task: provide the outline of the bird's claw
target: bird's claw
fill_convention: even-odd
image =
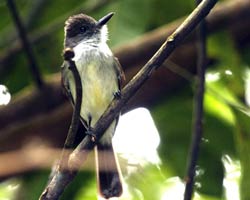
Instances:
[[[90,136],[92,142],[95,142],[96,140],[96,136],[93,132],[93,128],[89,127],[91,128],[87,128],[89,129],[85,132],[86,134],[86,135]]]
[[[121,91],[119,90],[115,92],[114,91],[114,95],[113,93],[115,99],[120,99],[121,97]]]

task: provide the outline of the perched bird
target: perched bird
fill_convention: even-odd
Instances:
[[[86,130],[80,129],[78,131],[83,138],[86,134],[91,134],[91,130],[114,98],[119,98],[120,95],[121,83],[124,78],[124,74],[120,65],[117,59],[113,54],[107,44],[108,32],[106,23],[110,20],[114,13],[109,13],[98,21],[89,16],[84,14],[80,14],[72,16],[65,22],[65,33],[64,48],[72,48],[75,54],[74,60],[81,79],[82,87],[82,104],[80,112],[81,121]],[[97,176],[100,193],[104,198],[117,197],[122,194],[122,185],[119,165],[113,150],[112,144],[112,140],[118,120],[118,116],[111,124],[102,137],[96,146],[97,158]],[[65,61],[62,66],[62,82],[68,96],[74,105],[75,100],[75,85],[73,76],[71,72],[68,68],[68,63]]]

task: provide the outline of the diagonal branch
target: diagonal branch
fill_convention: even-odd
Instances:
[[[167,59],[174,50],[188,35],[198,24],[210,11],[218,0],[204,0],[188,17],[177,29],[173,34],[171,34],[161,47],[155,54],[147,63],[137,74],[124,88],[121,92],[121,98],[113,100],[113,101],[109,107],[98,121],[92,132],[96,134],[96,141],[93,140],[90,136],[86,136],[83,140],[77,147],[70,156],[69,163],[68,162],[69,169],[63,173],[57,172],[48,185],[45,190],[43,194],[41,199],[58,199],[62,193],[64,189],[72,180],[76,176],[77,172],[76,172],[85,161],[89,150],[93,149],[95,145],[95,142],[101,138],[104,132],[108,127],[131,97],[136,93],[143,84],[151,75],[153,71],[160,67],[163,62]],[[61,193],[55,194],[55,191],[60,191]]]
[[[188,161],[187,170],[186,185],[184,195],[184,200],[191,200],[193,192],[193,188],[195,179],[195,172],[199,154],[201,140],[203,131],[202,132],[203,126],[203,104],[205,85],[205,72],[207,64],[206,40],[206,21],[202,20],[197,30],[197,50],[198,54],[197,63],[197,84],[196,93],[194,98],[193,125],[193,132],[191,144],[190,149],[190,155]],[[203,0],[196,0],[197,4]]]
[[[37,87],[41,90],[44,85],[44,83],[43,81],[36,62],[35,57],[30,44],[29,40],[28,40],[26,31],[23,25],[17,10],[14,2],[12,1],[14,0],[7,0],[7,4],[11,13],[17,29],[24,49],[28,59],[30,68],[31,71]]]

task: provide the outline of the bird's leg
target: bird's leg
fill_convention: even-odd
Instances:
[[[93,128],[91,126],[92,117],[89,113],[88,118],[88,122],[87,126],[88,126],[86,131],[86,135],[89,135],[90,136],[92,141],[95,142],[96,141],[96,137],[94,133],[93,132]]]
[[[120,99],[121,97],[121,90],[119,90],[113,93],[115,99]]]

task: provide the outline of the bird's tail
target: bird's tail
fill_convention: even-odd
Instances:
[[[97,156],[96,155],[97,161],[97,178],[100,195],[105,198],[108,199],[112,197],[119,197],[122,193],[122,185],[120,173],[120,168],[118,163],[117,163],[115,154],[113,150],[112,143],[108,144],[104,144],[100,143],[97,146],[97,152],[96,150]]]

